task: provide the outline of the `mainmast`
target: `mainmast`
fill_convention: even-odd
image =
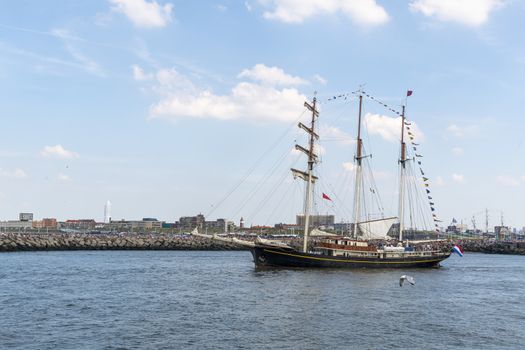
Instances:
[[[362,150],[361,127],[362,105],[362,95],[360,91],[359,98],[359,106],[357,142],[356,147],[356,154],[355,158],[356,162],[355,177],[354,205],[354,216],[353,237],[357,239],[357,233],[358,223],[360,216],[360,197],[362,177],[362,159],[364,158],[362,155]]]
[[[401,135],[401,144],[400,161],[399,159],[400,167],[400,177],[399,200],[399,241],[402,241],[404,226],[404,187],[405,183],[404,179],[405,175],[406,157],[406,145],[404,141],[405,112],[405,106],[402,106]]]
[[[319,138],[315,131],[315,121],[319,114],[316,108],[317,101],[314,96],[311,106],[307,101],[303,105],[312,112],[311,123],[310,127],[307,126],[300,122],[299,122],[298,126],[309,134],[309,142],[308,149],[296,144],[295,148],[308,156],[308,168],[306,172],[291,168],[294,177],[299,177],[306,181],[306,196],[304,208],[304,213],[305,221],[303,241],[303,252],[307,252],[308,248],[308,241],[310,214],[312,198],[312,193],[313,185],[318,178],[313,175],[313,171],[314,165],[317,161],[317,156],[314,152],[314,140]]]

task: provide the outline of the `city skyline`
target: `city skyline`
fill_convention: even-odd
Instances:
[[[197,3],[135,0],[102,0],[85,3],[61,1],[52,6],[21,2],[5,4],[0,17],[0,76],[4,82],[0,95],[3,136],[0,142],[0,208],[3,219],[16,218],[19,212],[34,212],[40,217],[73,218],[92,217],[103,222],[103,204],[111,198],[113,219],[155,217],[166,219],[203,213],[238,221],[241,215],[249,216],[247,223],[291,222],[302,206],[297,192],[292,197],[297,203],[275,214],[271,205],[260,210],[248,200],[245,211],[237,205],[250,195],[250,184],[217,209],[216,205],[302,112],[302,104],[317,91],[320,101],[361,87],[396,108],[404,101],[405,90],[414,90],[407,107],[408,116],[417,126],[425,165],[438,213],[445,226],[453,218],[467,220],[489,208],[493,224],[499,221],[499,212],[504,212],[506,225],[524,227],[520,200],[525,194],[525,165],[521,162],[523,121],[521,104],[525,57],[524,34],[517,30],[525,9],[525,2],[489,0],[465,2],[420,0],[392,3],[385,1],[312,1],[297,7],[293,1],[205,1]],[[321,103],[322,136],[337,138],[342,142],[322,143],[326,179],[336,179],[353,156],[352,138],[355,132],[356,104],[352,102],[341,113],[337,106]],[[377,180],[387,203],[394,202],[397,158],[395,137],[385,123],[369,123],[368,128],[372,142]],[[278,156],[303,140],[290,132],[271,155]],[[366,110],[379,121],[391,121],[395,116],[365,100]],[[274,162],[271,158],[254,171],[254,178],[262,178]],[[319,212],[326,213],[334,209],[319,199]],[[253,197],[253,203],[266,200],[262,191]],[[387,212],[395,214],[395,205],[390,204]],[[284,180],[293,183],[291,175]]]

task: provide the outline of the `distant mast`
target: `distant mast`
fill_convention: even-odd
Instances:
[[[291,168],[294,177],[299,177],[306,181],[306,195],[304,207],[304,215],[305,221],[303,241],[303,252],[307,252],[308,248],[309,223],[312,198],[312,190],[314,182],[318,179],[313,174],[314,165],[317,161],[317,156],[314,152],[314,140],[319,138],[315,131],[315,121],[319,114],[316,108],[317,100],[315,96],[314,97],[311,105],[307,102],[303,103],[305,107],[312,112],[311,122],[311,126],[308,127],[299,121],[298,127],[309,133],[309,144],[308,149],[296,144],[295,149],[305,153],[308,157],[308,168],[306,172]]]
[[[406,165],[406,145],[404,141],[405,112],[405,107],[403,104],[401,118],[402,116],[401,125],[401,146],[399,163],[400,165],[399,205],[399,241],[402,241],[403,236],[404,224],[404,188]]]
[[[360,90],[359,99],[359,109],[357,134],[356,153],[355,159],[356,163],[355,176],[354,206],[353,211],[354,220],[353,233],[352,237],[357,238],[358,223],[360,216],[360,200],[362,169],[362,159],[364,158],[362,155],[361,123],[362,107],[362,95]]]

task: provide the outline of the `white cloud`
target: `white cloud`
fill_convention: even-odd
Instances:
[[[84,54],[76,45],[80,42],[85,42],[85,40],[81,38],[76,36],[68,30],[63,28],[56,28],[51,30],[51,35],[63,41],[65,50],[76,62],[79,67],[88,72],[96,75],[101,77],[105,77],[105,74],[98,63],[93,59]]]
[[[261,84],[276,86],[276,85],[283,86],[294,86],[298,85],[307,84],[308,82],[302,78],[293,76],[285,73],[281,68],[275,67],[269,67],[263,64],[257,64],[252,68],[243,70],[238,76],[238,78],[246,78],[263,83]]]
[[[84,41],[84,40],[72,34],[69,30],[62,28],[56,28],[51,30],[51,35],[64,40],[69,40],[67,39],[78,41]]]
[[[452,174],[452,180],[456,183],[457,183],[461,184],[465,182],[465,179],[463,175],[461,174]]]
[[[244,4],[247,10],[250,12],[252,11],[252,5],[247,1],[245,1]]]
[[[464,136],[464,132],[462,128],[455,124],[452,124],[448,126],[447,130],[453,134],[454,136],[458,137],[462,137]]]
[[[140,66],[136,65],[132,65],[133,76],[134,80],[140,81],[151,80],[153,79],[153,74],[151,73],[145,73],[143,69]]]
[[[98,63],[94,60],[81,52],[75,47],[70,44],[66,44],[65,49],[83,68],[85,70],[101,77],[105,77],[105,74]]]
[[[373,177],[374,175],[375,180],[379,180],[391,178],[392,177],[392,173],[391,172],[383,171],[375,171],[374,169],[373,173]]]
[[[220,95],[216,94],[208,88],[199,88],[190,80],[173,69],[163,69],[156,73],[157,86],[153,89],[161,96],[161,100],[150,108],[150,118],[162,118],[170,120],[174,120],[186,117],[193,118],[211,118],[225,120],[241,119],[246,120],[290,122],[297,119],[303,110],[303,102],[308,99],[296,89],[292,87],[279,87],[269,84],[273,81],[274,85],[293,84],[297,83],[300,78],[286,79],[282,77],[291,77],[283,72],[279,75],[282,79],[258,76],[258,80],[264,83],[241,82],[234,86],[228,94]]]
[[[5,170],[0,168],[0,176],[10,178],[19,179],[23,179],[28,177],[27,173],[24,170],[17,168],[13,170]]]
[[[327,80],[318,74],[317,74],[315,75],[314,76],[314,80],[315,80],[321,84],[322,85],[327,85]]]
[[[451,124],[447,127],[447,131],[451,133],[454,136],[458,138],[470,138],[479,136],[481,133],[480,125],[474,124],[459,125],[457,124]]]
[[[301,23],[307,19],[318,15],[342,13],[358,24],[366,26],[380,25],[385,23],[390,19],[384,8],[376,3],[376,0],[258,0],[261,4],[271,8],[271,10],[264,12],[263,16],[267,19],[280,21],[287,23]]]
[[[437,176],[436,179],[435,184],[440,187],[445,185],[445,181],[444,180],[441,176]]]
[[[319,144],[315,144],[314,147],[314,154],[316,154],[318,156],[326,154],[326,150],[323,146]],[[295,146],[291,149],[291,153],[294,154],[304,154],[303,152],[295,148]],[[306,146],[305,148],[307,148]]]
[[[452,149],[452,153],[456,156],[460,156],[464,154],[464,152],[463,148],[459,147],[455,147],[453,148]]]
[[[343,169],[350,172],[355,172],[356,168],[356,165],[352,162],[344,162],[343,164],[342,162]]]
[[[392,117],[376,114],[367,113],[364,118],[367,129],[370,134],[381,136],[385,140],[394,142],[396,141],[400,141],[401,127],[401,117]],[[423,133],[419,129],[415,123],[411,121],[410,132],[413,134],[416,141],[421,141],[424,137]],[[408,131],[405,127],[405,137],[408,142]]]
[[[221,4],[217,4],[219,5],[215,5],[215,7],[218,11],[223,12],[227,11],[228,8],[225,5]]]
[[[79,156],[77,153],[64,149],[62,145],[58,144],[59,145],[51,146],[45,146],[43,150],[39,153],[43,156],[46,157],[51,157],[63,159],[67,159],[78,158]]]
[[[62,182],[67,182],[71,181],[71,179],[68,175],[61,173],[59,173],[57,177],[58,180]]]
[[[520,185],[520,181],[514,177],[513,176],[501,175],[496,177],[497,182],[503,185],[508,186],[515,187]]]
[[[441,21],[454,22],[473,27],[482,25],[487,21],[491,12],[499,7],[503,4],[503,0],[413,0],[408,7],[414,12],[419,12],[428,17],[433,17]]]
[[[161,5],[156,1],[138,0],[109,0],[112,5],[113,3],[112,9],[125,15],[126,15],[133,24],[138,27],[150,28],[155,27],[163,27],[172,21],[171,15],[173,4],[169,3]]]
[[[355,144],[355,137],[353,137],[349,134],[341,130],[337,127],[331,126],[324,124],[322,124],[319,129],[319,134],[322,141],[336,141],[343,145],[351,145]]]

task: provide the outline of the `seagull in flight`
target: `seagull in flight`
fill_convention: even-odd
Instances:
[[[412,285],[415,285],[415,281],[413,277],[412,276],[404,275],[400,277],[399,284],[401,288],[405,282],[406,281]]]

